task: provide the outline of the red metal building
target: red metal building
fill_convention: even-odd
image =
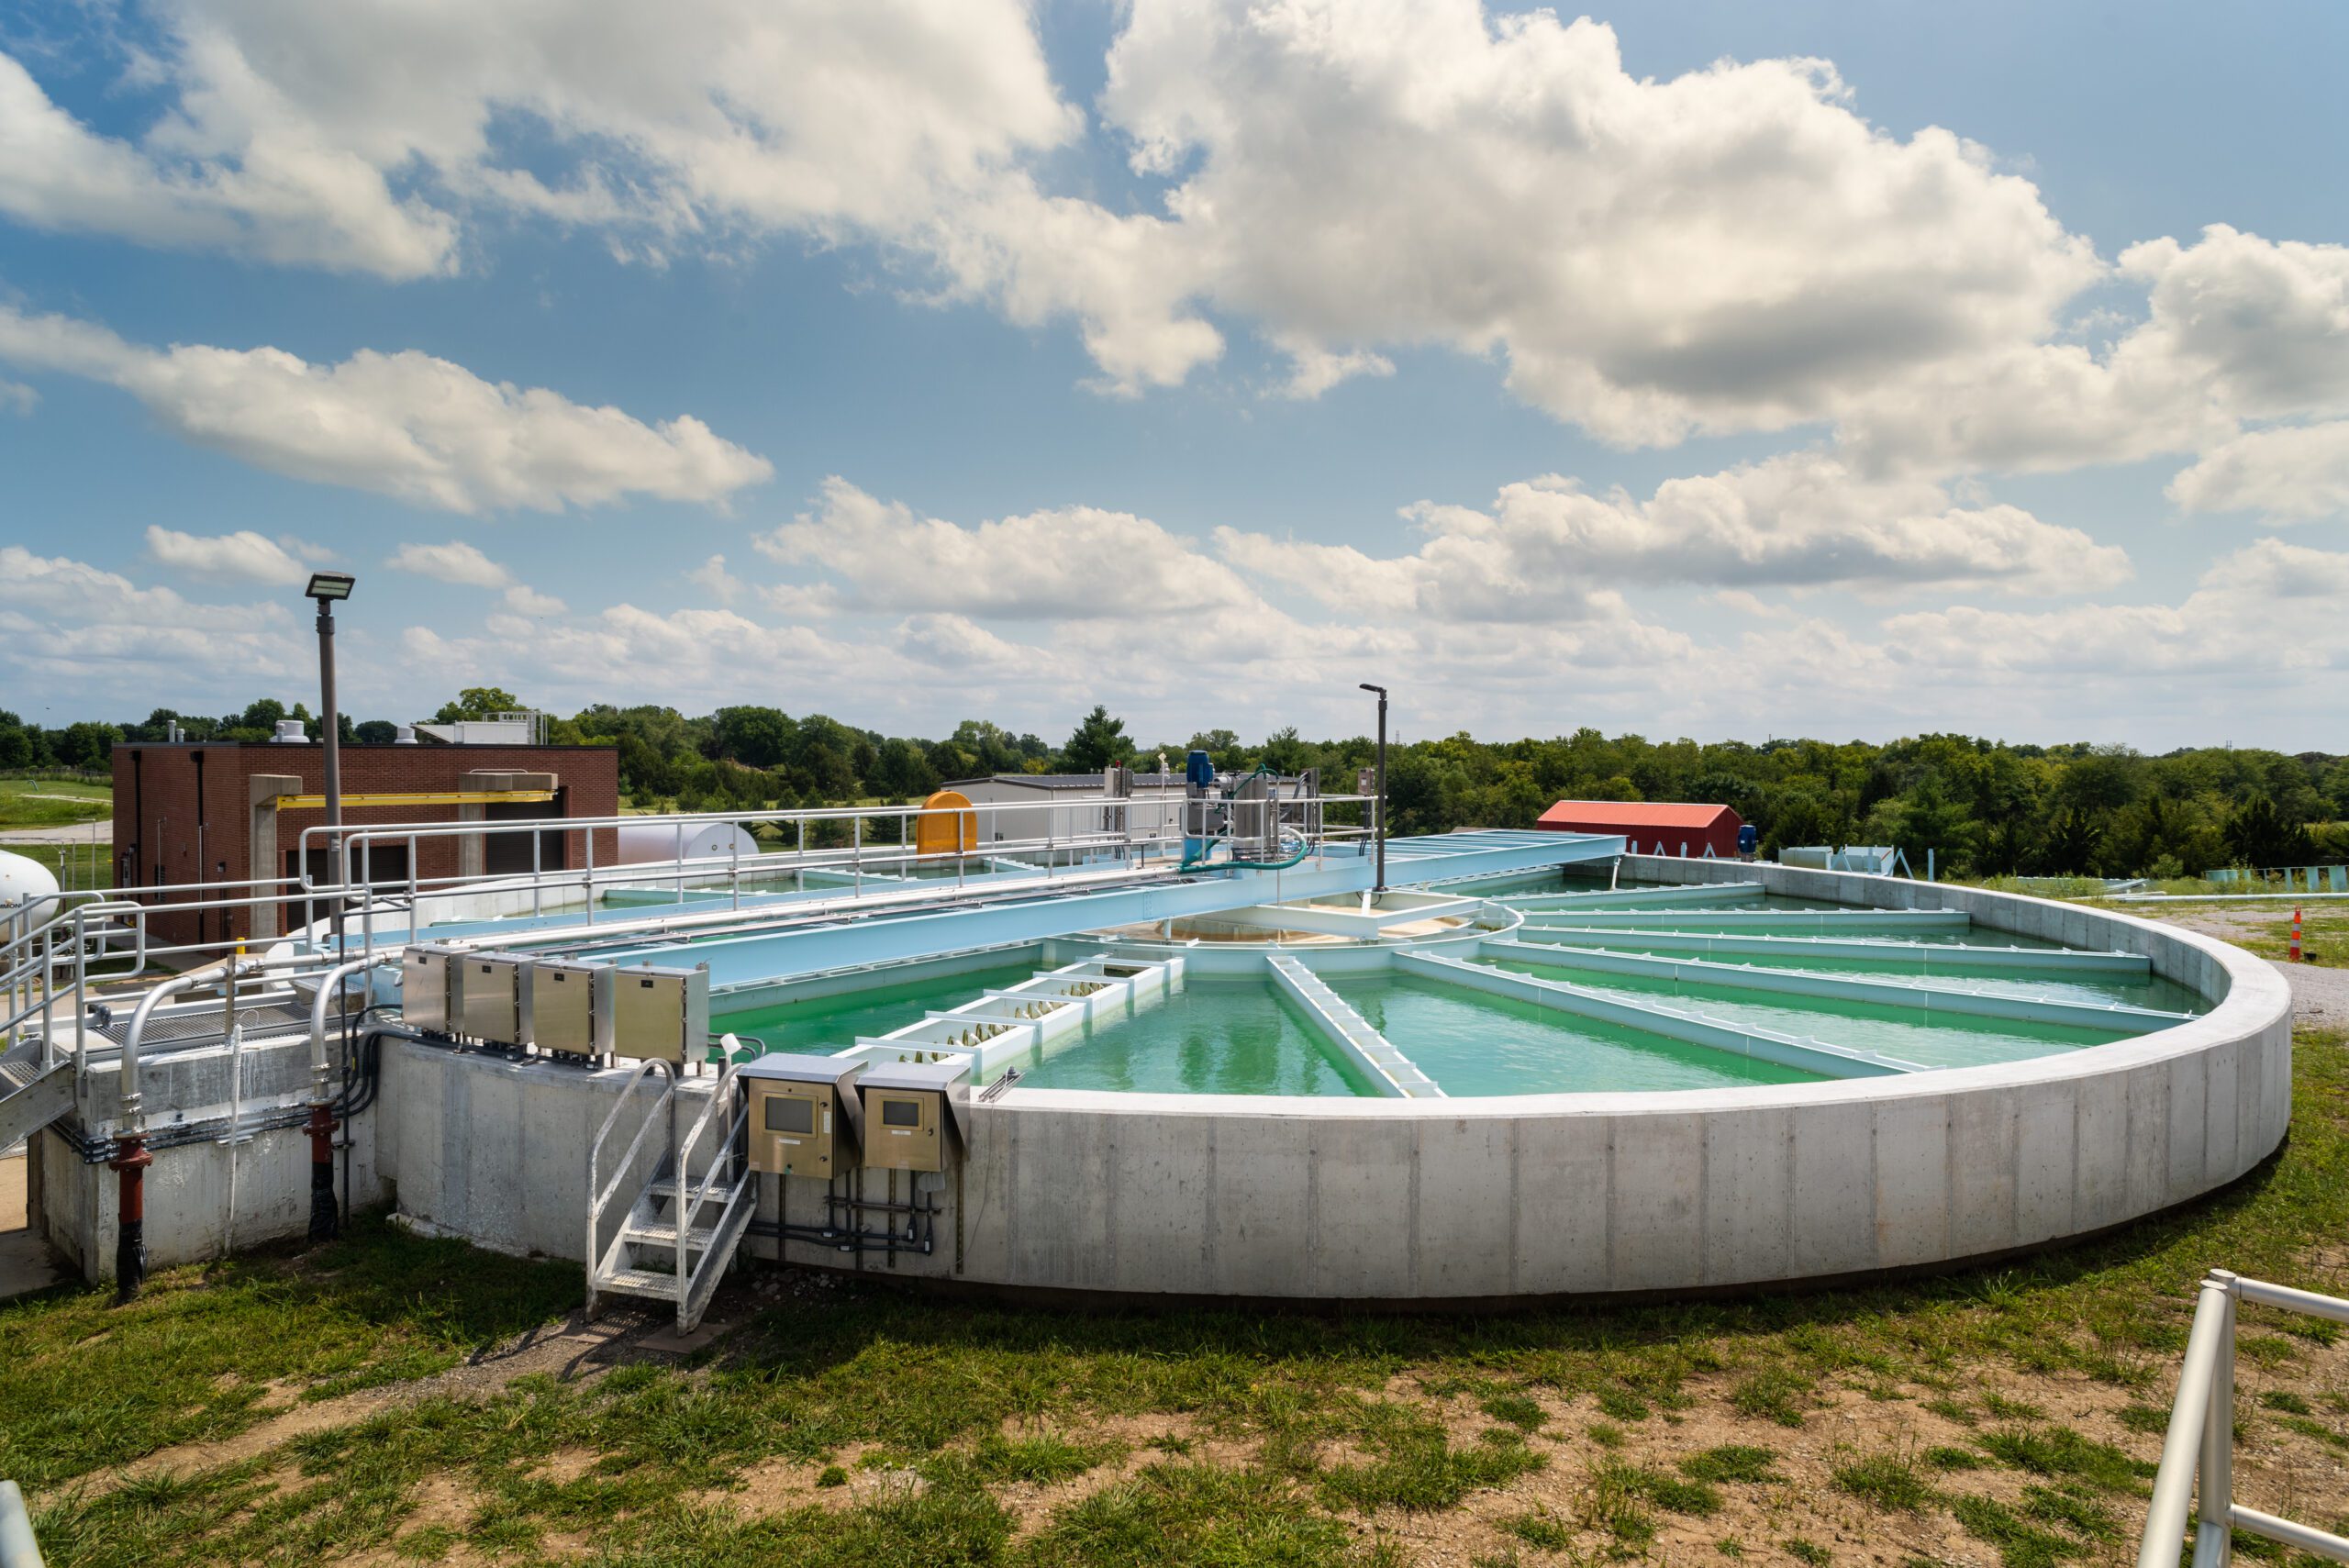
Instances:
[[[1726,805],[1561,800],[1541,815],[1536,827],[1548,830],[1624,836],[1629,851],[1700,857],[1709,849],[1714,857],[1736,860],[1742,818]]]

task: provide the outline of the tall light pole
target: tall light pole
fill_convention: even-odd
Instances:
[[[339,761],[339,716],[335,684],[333,604],[349,597],[356,580],[349,573],[321,573],[312,575],[305,595],[317,602],[317,624],[319,650],[326,814],[330,851],[340,867],[341,796]],[[310,1240],[331,1240],[339,1232],[339,1209],[333,1182],[333,1139],[339,1125],[334,1117],[325,1068],[319,1067],[307,1127],[312,1145]],[[334,963],[343,962],[344,896],[338,891],[333,899]],[[346,1049],[350,1018],[346,1007],[344,1018]]]
[[[1385,878],[1386,827],[1386,742],[1388,692],[1384,686],[1362,682],[1360,689],[1375,694],[1377,700],[1377,718],[1374,828],[1376,861],[1375,895],[1382,895],[1386,889]]]
[[[318,573],[312,575],[305,595],[317,603],[316,627],[318,638],[324,757],[324,785],[327,824],[331,830],[341,826],[341,796],[339,762],[339,717],[336,691],[333,605],[351,596],[356,579],[347,573]],[[339,834],[329,832],[329,844],[339,844]]]

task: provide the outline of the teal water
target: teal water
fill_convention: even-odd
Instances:
[[[1325,975],[1330,986],[1451,1095],[1687,1089],[1824,1081],[1814,1074],[1594,1021],[1563,1018],[1555,1011],[1415,976]]]
[[[1958,1016],[1932,1019],[1889,1006],[1829,998],[1804,998],[1508,959],[1495,962],[1496,967],[1538,978],[1567,983],[1633,1004],[1664,1001],[1736,1025],[1816,1038],[1831,1044],[1879,1052],[1927,1067],[1956,1067],[2020,1060],[2131,1038],[2126,1032]]]
[[[985,989],[1008,987],[1030,979],[1039,969],[1034,962],[1020,962],[919,981],[889,983],[867,989],[713,1015],[710,1032],[759,1037],[766,1051],[802,1054],[829,1054],[852,1046],[859,1036],[877,1036],[920,1020],[929,1010],[948,1010],[974,999]],[[759,1054],[758,1047],[747,1045],[738,1058],[745,1060]]]
[[[1184,990],[1119,1018],[1094,1021],[1085,1038],[1055,1040],[1042,1053],[1008,1062],[1021,1069],[1021,1087],[1135,1092],[1328,1095],[1367,1095],[1371,1088],[1265,981],[1194,978]]]
[[[1985,958],[1983,968],[1962,973],[1926,972],[1916,962],[1823,959],[1806,955],[1699,954],[1657,949],[1651,955],[1674,960],[1704,958],[1709,962],[1825,974],[1877,976],[2021,996],[2042,996],[2067,1001],[2112,1002],[2173,1012],[2203,1014],[2212,1006],[2188,988],[2154,975],[2139,978],[2120,974],[2074,974],[2052,971],[1998,973],[1995,958]],[[1647,951],[1636,946],[1610,947],[1609,951],[1636,954]]]

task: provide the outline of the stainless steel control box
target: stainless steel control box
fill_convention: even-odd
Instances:
[[[403,953],[401,985],[402,1019],[412,1028],[436,1032],[452,1031],[451,966],[467,956],[460,950],[444,944],[421,943],[409,945]]]
[[[614,1036],[610,1050],[616,1057],[640,1059],[659,1058],[684,1065],[698,1061],[708,1047],[708,975],[707,968],[619,967],[614,973]]]
[[[866,1168],[934,1172],[943,1171],[950,1130],[967,1142],[971,1060],[959,1054],[952,1060],[923,1063],[892,1062],[869,1065],[855,1083],[862,1100],[862,1155]]]
[[[452,964],[452,1003],[462,998],[456,1008],[460,1033],[484,1041],[503,1044],[527,1044],[533,964],[528,958],[507,953],[481,952],[465,954]]]
[[[596,1057],[611,1050],[614,1029],[614,969],[611,965],[545,959],[535,963],[528,1004],[529,1043],[540,1051]]]
[[[771,1053],[741,1066],[739,1073],[748,1097],[748,1140],[751,1168],[777,1175],[827,1179],[852,1166],[863,1108],[853,1081],[865,1063],[834,1057]]]

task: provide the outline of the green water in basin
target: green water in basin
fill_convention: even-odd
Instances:
[[[1409,975],[1325,975],[1330,986],[1452,1096],[1687,1089],[1823,1081],[1816,1074],[1592,1020],[1578,1019],[1521,1002]]]
[[[1267,982],[1252,979],[1195,978],[1179,993],[1141,1006],[1129,1016],[1093,1021],[1083,1038],[1067,1037],[1007,1064],[1021,1069],[1020,1087],[1137,1092],[1352,1096],[1372,1093],[1368,1084]]]
[[[1797,998],[1724,986],[1579,969],[1512,959],[1495,962],[1495,967],[1544,980],[1560,981],[1636,1005],[1668,1004],[1740,1027],[1767,1029],[1879,1053],[1926,1067],[1959,1067],[2021,1060],[2132,1038],[2135,1032],[1953,1015],[1928,1018],[1887,1006],[1820,997]]]
[[[852,1046],[858,1037],[878,1036],[920,1020],[930,1010],[946,1011],[975,999],[984,990],[1013,986],[1032,977],[1040,966],[1030,960],[928,979],[887,984],[861,990],[713,1015],[710,1027],[713,1036],[733,1031],[746,1040],[738,1060],[750,1060],[761,1052],[748,1037],[756,1036],[766,1051],[804,1054],[830,1054]]]

